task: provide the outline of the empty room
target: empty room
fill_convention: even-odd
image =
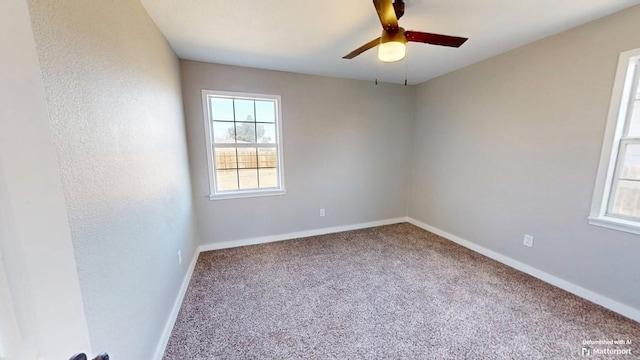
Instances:
[[[0,360],[353,359],[640,359],[640,0],[507,1],[363,0],[344,1],[248,0],[11,0],[0,2],[0,110]]]

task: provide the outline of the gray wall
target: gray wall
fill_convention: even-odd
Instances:
[[[94,351],[108,351],[114,359],[151,359],[197,245],[194,229],[180,85],[178,59],[138,1],[32,0],[29,4],[48,108],[53,142],[58,160],[92,347]],[[178,249],[182,249],[185,260],[179,267],[176,256]]]
[[[518,49],[419,85],[416,91],[416,122],[414,131],[409,216],[418,220],[633,307],[640,310],[640,242],[638,236],[591,226],[587,222],[618,56],[621,51],[640,47],[638,32],[639,6],[630,9]],[[522,245],[524,232],[536,236],[533,250]]]
[[[409,144],[413,114],[413,90],[409,87],[385,84],[376,86],[371,82],[340,79],[252,69],[187,61],[180,61],[195,207],[203,243],[207,244],[374,221],[406,216]],[[208,196],[208,181],[201,95],[201,89],[222,90],[282,95],[284,166],[287,195],[281,196],[209,201]],[[319,208],[326,208],[326,217],[319,217]]]

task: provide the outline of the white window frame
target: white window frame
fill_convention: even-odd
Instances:
[[[209,183],[209,200],[216,200],[265,196],[284,195],[286,194],[284,178],[284,166],[282,138],[282,124],[281,97],[277,95],[236,92],[202,89],[202,96],[203,117],[206,143]],[[261,189],[259,188],[221,191],[217,191],[215,171],[215,163],[213,135],[211,126],[212,120],[210,102],[207,100],[211,97],[257,100],[271,100],[276,102],[276,117],[275,121],[276,133],[276,142],[274,147],[277,153],[277,166],[278,182],[277,187]],[[230,144],[224,144],[226,148]],[[259,148],[263,144],[258,144]]]
[[[617,171],[624,156],[623,152],[626,144],[640,143],[640,138],[624,138],[631,114],[633,98],[640,74],[640,48],[620,53],[612,94],[596,180],[590,214],[588,218],[589,223],[593,225],[640,235],[640,219],[628,218],[609,214],[610,203],[617,180]]]

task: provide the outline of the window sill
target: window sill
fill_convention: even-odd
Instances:
[[[219,194],[215,194],[209,195],[209,200],[222,200],[242,198],[248,198],[268,196],[277,196],[286,194],[286,190],[282,189],[275,190],[257,191],[231,192],[227,192]]]
[[[640,235],[640,222],[638,222],[622,219],[604,216],[588,216],[589,224],[592,225],[625,232],[633,234]]]

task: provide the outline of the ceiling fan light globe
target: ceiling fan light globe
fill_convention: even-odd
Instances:
[[[378,60],[385,62],[393,62],[398,61],[404,58],[406,54],[406,43],[393,41],[391,42],[381,43],[378,48]]]

